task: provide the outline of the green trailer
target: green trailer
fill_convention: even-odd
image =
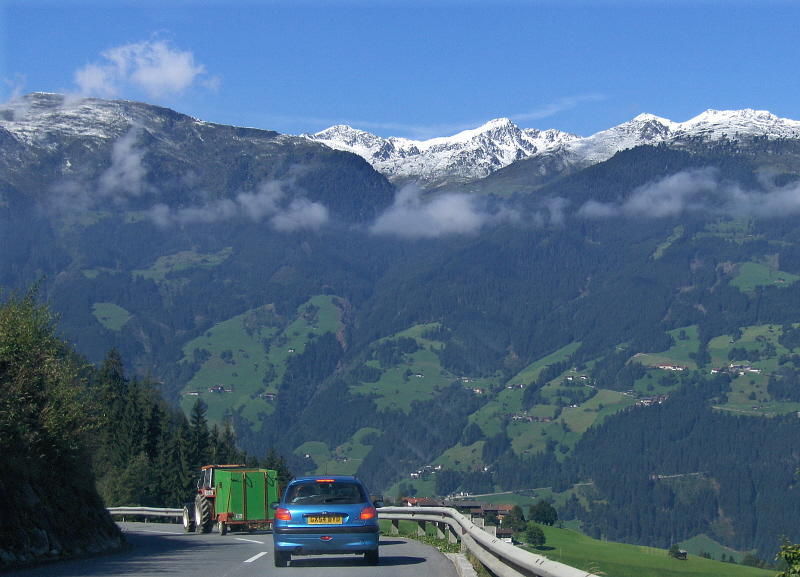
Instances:
[[[225,535],[229,529],[250,530],[269,528],[273,522],[274,513],[269,504],[279,501],[279,490],[276,470],[251,468],[240,465],[209,465],[202,468],[195,503],[184,505],[184,526],[187,531],[209,532],[215,522],[221,535]]]
[[[277,480],[277,471],[265,469],[231,470],[221,469],[216,471],[215,480],[216,497],[215,502],[216,516],[219,532],[224,535],[229,526],[240,527],[248,530],[270,526],[273,519],[273,511],[269,505],[279,500]]]

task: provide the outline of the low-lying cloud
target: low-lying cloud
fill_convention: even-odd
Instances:
[[[648,218],[666,218],[687,215],[705,215],[739,217],[772,217],[791,216],[800,213],[800,183],[796,182],[782,187],[775,186],[769,178],[760,178],[764,190],[747,190],[737,183],[723,181],[715,168],[703,168],[676,173],[635,189],[627,199],[617,202],[602,202],[591,200],[583,204],[577,212],[578,217],[591,218],[627,217]]]
[[[510,225],[522,228],[561,227],[567,217],[568,200],[557,197],[542,198],[537,208],[523,208],[516,203],[504,200],[489,200],[485,197],[467,193],[448,193],[426,198],[419,186],[411,184],[403,187],[396,193],[394,203],[370,226],[370,232],[377,235],[388,235],[409,239],[430,239],[449,236],[477,234],[484,229],[504,225]]]
[[[218,80],[206,78],[206,66],[196,62],[193,53],[172,47],[168,42],[161,40],[154,40],[118,46],[101,52],[101,61],[87,64],[75,72],[74,79],[82,96],[117,97],[125,88],[132,87],[145,92],[149,97],[156,98],[181,94],[201,80],[208,86],[213,86]]]
[[[164,203],[155,203],[144,212],[155,225],[166,228],[177,225],[206,224],[245,219],[256,223],[267,222],[275,231],[288,232],[303,230],[317,231],[330,220],[328,208],[322,204],[308,199],[296,184],[297,177],[303,173],[302,166],[289,171],[287,178],[263,181],[254,190],[241,192],[232,198],[221,198],[188,206],[175,207]],[[51,188],[49,210],[74,213],[92,210],[111,203],[123,209],[133,201],[140,207],[143,200],[160,192],[148,180],[148,172],[145,160],[147,149],[139,144],[143,129],[133,125],[128,131],[114,142],[111,148],[109,166],[95,178],[74,176],[57,183]],[[199,186],[196,176],[190,174],[181,180],[182,185],[193,188]],[[197,192],[196,197],[207,198],[208,192]]]
[[[406,185],[396,193],[393,205],[376,220],[370,229],[377,234],[387,234],[404,237],[429,238],[445,234],[464,234],[477,232],[486,222],[487,215],[477,209],[473,198],[462,194],[445,194],[424,203],[421,197],[421,189],[415,185]]]
[[[145,179],[147,172],[143,162],[145,151],[137,147],[137,141],[141,132],[140,127],[134,126],[113,144],[111,154],[111,166],[100,175],[98,186],[98,191],[102,196],[119,198],[123,198],[140,196],[146,189]]]
[[[145,150],[137,146],[142,129],[135,125],[113,143],[111,150],[110,165],[97,177],[96,184],[85,175],[76,175],[52,185],[50,200],[51,209],[57,212],[67,212],[74,213],[94,209],[99,203],[109,200],[118,205],[123,205],[131,198],[140,196],[149,190],[146,180],[147,172],[144,162]]]
[[[222,199],[196,206],[175,208],[162,204],[157,204],[148,211],[148,216],[156,225],[166,228],[176,225],[207,224],[245,218],[255,222],[268,222],[273,229],[283,232],[291,232],[299,230],[318,230],[329,221],[329,211],[323,204],[301,197],[288,198],[287,189],[292,188],[292,179],[265,181],[253,192],[242,192],[232,199]]]
[[[462,234],[474,234],[489,223],[513,218],[511,214],[499,212],[491,213],[478,205],[477,199],[473,196],[455,193],[438,195],[427,201],[422,199],[422,190],[416,185],[405,185],[397,192],[392,206],[376,219],[370,229],[372,233],[382,235],[391,235],[408,238],[433,238],[445,235]]]

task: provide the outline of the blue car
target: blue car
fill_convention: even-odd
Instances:
[[[346,554],[363,554],[368,564],[377,565],[379,561],[379,532],[377,508],[383,505],[380,501],[371,502],[368,491],[361,481],[351,476],[298,477],[288,484],[279,503],[271,504],[275,512],[273,524],[274,560],[276,567],[286,567],[293,555]]]

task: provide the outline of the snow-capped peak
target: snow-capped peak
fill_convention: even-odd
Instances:
[[[716,110],[710,109],[678,125],[676,132],[713,139],[718,139],[723,137],[734,138],[741,136],[766,135],[772,138],[800,138],[800,122],[779,117],[765,110],[746,109],[738,110]]]
[[[360,154],[378,170],[393,180],[415,179],[434,185],[480,178],[523,158],[558,155],[562,166],[585,166],[606,160],[618,151],[645,144],[672,143],[677,144],[686,139],[702,138],[713,141],[723,138],[733,139],[764,134],[770,138],[787,138],[800,139],[800,122],[778,117],[765,110],[743,109],[739,110],[708,110],[684,122],[676,122],[653,114],[643,113],[626,122],[586,137],[581,137],[556,130],[521,129],[508,118],[494,119],[476,128],[461,131],[451,136],[419,140],[390,137],[384,138],[345,126],[337,126],[308,137],[336,148]]]
[[[558,143],[577,137],[554,130],[548,131],[522,130],[508,118],[496,118],[476,128],[463,130],[451,136],[431,138],[426,140],[416,140],[394,137],[384,138],[343,125],[338,125],[305,137],[321,142],[333,148],[358,154],[368,161],[378,170],[394,180],[416,179],[432,184],[465,181],[486,176],[496,170]]]

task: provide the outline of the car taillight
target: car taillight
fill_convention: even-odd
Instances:
[[[370,506],[363,509],[360,515],[360,519],[365,520],[373,519],[377,516],[377,512],[374,507]]]
[[[277,508],[275,511],[275,517],[277,520],[290,521],[292,516],[289,510],[285,508]]]

